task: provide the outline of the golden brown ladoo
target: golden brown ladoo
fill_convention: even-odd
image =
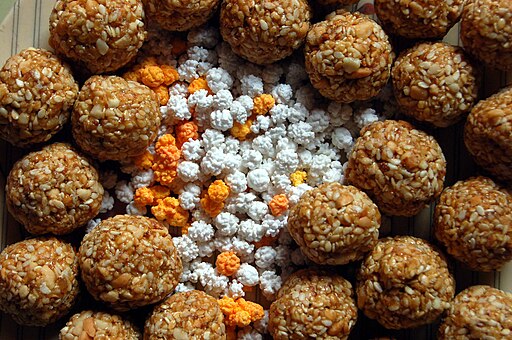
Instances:
[[[79,292],[78,275],[78,257],[71,245],[53,237],[47,238],[39,237],[17,242],[6,247],[0,255],[0,309],[11,316],[18,324],[30,326],[45,326],[54,322],[68,313],[74,304]]]
[[[7,178],[6,193],[6,204],[9,211],[14,218],[23,225],[28,232],[39,235],[49,233],[60,235],[67,234],[84,225],[99,213],[104,193],[97,171],[86,158],[77,153],[70,145],[63,143],[55,143],[45,147],[41,150],[30,153],[15,163]]]
[[[446,163],[445,158],[439,145],[433,137],[422,131],[416,129],[410,124],[404,121],[387,120],[372,123],[364,127],[351,152],[345,174],[348,183],[357,187],[366,192],[377,205],[382,213],[389,215],[412,216],[419,212],[441,194],[446,172]]]
[[[344,186],[337,182],[323,184],[303,194],[298,202],[290,211],[288,218],[288,230],[303,252],[309,259],[318,264],[340,265],[363,258],[366,253],[372,249],[378,239],[381,216],[377,207],[364,192],[353,186]]]
[[[391,67],[394,56],[391,45],[386,34],[376,22],[368,17],[357,12],[351,13],[344,10],[338,10],[327,15],[326,19],[313,25],[307,36],[305,47],[305,67],[312,84],[323,96],[334,101],[348,103],[358,100],[365,100],[376,96],[386,84],[390,76]]]
[[[446,127],[455,123],[461,119],[469,112],[476,102],[479,88],[479,74],[478,70],[460,47],[456,47],[442,42],[423,42],[417,44],[400,55],[394,64],[392,71],[392,78],[395,97],[402,112],[406,115],[421,121],[425,121],[439,127]]]
[[[512,213],[512,195],[510,191],[488,178],[480,176],[457,182],[443,191],[435,208],[434,223],[435,236],[446,248],[448,253],[475,271],[487,271],[498,270],[505,264],[512,259]]]
[[[64,124],[68,121],[70,112],[78,93],[78,85],[75,81],[72,74],[67,65],[51,52],[43,49],[27,48],[10,57],[0,71],[0,137],[14,145],[23,147],[47,141],[63,128]]]
[[[337,274],[310,268],[297,271],[288,278],[281,288],[276,300],[270,305],[268,327],[273,338],[281,340],[310,338],[325,339],[347,339],[357,320],[357,309],[354,298],[354,291],[350,282]]]
[[[116,339],[133,340],[140,340],[141,334],[132,323],[117,315],[99,311],[95,312],[91,310],[86,310],[73,315],[60,331],[59,336],[59,340],[80,340],[101,339],[112,340]]]
[[[125,311],[159,302],[172,292],[178,283],[182,272],[182,263],[167,228],[155,219],[143,216],[127,215],[118,215],[102,221],[90,232],[84,236],[79,249],[79,261],[82,279],[89,293],[97,300],[104,302],[117,311]]]
[[[110,72],[116,71],[134,59],[146,36],[143,7],[141,0],[97,0],[93,1],[87,0],[57,0],[49,17],[49,29],[50,33],[49,44],[58,54],[72,61],[78,67],[84,68],[95,74]]]
[[[201,339],[222,340],[226,339],[226,332],[223,314],[216,299],[202,291],[196,290],[176,293],[157,305],[145,323],[144,340],[173,339]]]
[[[356,290],[357,294],[357,304],[367,317],[376,320],[387,329],[398,329],[413,328],[433,322],[449,307],[455,291],[455,281],[449,270],[444,256],[433,248],[428,242],[422,239],[410,236],[396,236],[398,237],[381,239],[363,262],[357,276]]]
[[[476,163],[498,179],[510,182],[512,177],[512,86],[504,89],[484,100],[479,101],[472,110],[467,119],[464,130],[464,141],[466,146]]]

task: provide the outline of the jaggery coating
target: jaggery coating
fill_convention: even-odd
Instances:
[[[142,154],[146,149],[156,138],[161,119],[160,108],[157,95],[149,87],[133,81],[129,81],[117,76],[93,76],[85,82],[80,91],[72,113],[72,131],[75,140],[82,150],[100,160],[122,160]]]
[[[77,67],[84,68],[95,74],[116,71],[134,59],[146,36],[143,7],[141,0],[57,0],[49,17],[49,29],[50,33],[49,44],[56,52],[72,61]]]
[[[144,7],[147,20],[156,22],[161,28],[172,31],[186,31],[204,24],[213,16],[220,2],[220,0],[160,0],[142,0]]]
[[[506,263],[512,259],[512,231],[510,227],[512,223],[512,193],[499,185],[489,178],[479,176],[455,183],[454,185],[445,189],[441,195],[435,209],[434,224],[436,238],[445,246],[448,253],[465,264],[471,269],[477,271],[487,271],[498,270]]]
[[[298,202],[290,211],[288,218],[288,230],[303,252],[309,259],[319,264],[340,265],[363,258],[366,253],[372,249],[378,239],[381,216],[377,207],[365,193],[353,186],[344,186],[337,182],[323,184],[303,194]]]
[[[386,34],[376,22],[368,17],[357,12],[351,13],[344,10],[338,10],[329,14],[326,19],[313,25],[307,36],[305,47],[305,67],[312,85],[324,96],[334,101],[348,103],[358,100],[365,100],[376,96],[386,84],[390,76],[391,67],[394,56],[391,45]]]
[[[24,240],[7,246],[0,255],[0,309],[11,316],[19,324],[29,326],[45,326],[54,322],[68,313],[75,302],[79,292],[78,273],[78,257],[70,244],[53,237],[42,237]]]
[[[397,236],[399,237],[381,239],[363,262],[357,276],[356,290],[358,307],[362,310],[367,317],[377,320],[384,328],[395,329],[413,328],[433,322],[449,307],[455,291],[455,281],[449,270],[443,255],[438,252],[425,240],[410,236]]]
[[[60,331],[59,336],[59,340],[88,340],[93,339],[114,340],[118,339],[131,340],[137,340],[141,338],[141,334],[134,325],[130,322],[117,315],[99,311],[95,312],[91,310],[86,310],[79,313],[74,314]]]
[[[6,203],[8,210],[15,219],[22,224],[28,232],[38,235],[49,233],[60,235],[69,233],[82,226],[98,214],[101,207],[104,191],[99,179],[98,173],[88,160],[75,151],[70,145],[63,143],[55,143],[30,153],[15,163],[7,178],[6,193]]]
[[[386,32],[408,38],[412,39],[443,38],[450,29],[460,18],[466,0],[412,0],[408,1],[388,0],[375,0],[374,3],[377,16]]]
[[[226,0],[222,2],[220,14],[220,32],[223,38],[231,47],[236,54],[256,64],[270,64],[291,55],[293,51],[302,45],[310,27],[311,9],[306,0]]]
[[[473,107],[477,100],[479,77],[478,71],[461,48],[441,42],[422,42],[403,52],[395,62],[392,71],[392,78],[395,97],[403,113],[420,121],[425,121],[439,127],[446,127],[457,122]]]
[[[270,333],[274,339],[302,339],[307,338],[328,339],[347,339],[357,320],[357,309],[354,297],[354,291],[350,282],[338,275],[324,271],[313,269],[303,269],[292,274],[282,286],[275,301],[270,305],[268,327]]]
[[[12,56],[8,59],[0,71],[0,137],[17,146],[23,147],[47,141],[58,132],[69,119],[70,112],[78,93],[78,85],[75,81],[67,65],[51,52],[43,49],[27,48]]]
[[[357,139],[349,157],[348,164],[345,174],[347,182],[365,191],[376,204],[381,212],[388,215],[411,216],[416,214],[441,194],[446,172],[446,162],[440,146],[433,137],[422,131],[416,129],[410,124],[404,121],[387,120],[371,123],[363,128],[360,135]]]
[[[222,340],[226,339],[226,333],[223,314],[216,299],[202,291],[194,290],[177,293],[168,298],[155,308],[145,323],[144,340],[171,339],[201,339]]]
[[[84,236],[79,249],[79,261],[81,272],[81,276],[90,294],[97,300],[104,302],[115,310],[124,311],[158,302],[172,292],[178,283],[182,272],[182,263],[167,228],[155,219],[143,216],[127,215],[118,215],[102,221],[90,232]]]
[[[467,119],[464,129],[464,142],[469,152],[473,157],[474,161],[492,175],[499,179],[511,182],[512,176],[512,86],[504,89],[484,100],[479,101],[471,111]]]
[[[512,70],[512,2],[509,0],[466,0],[460,23],[460,38],[466,51],[474,56],[486,65],[504,71]]]
[[[460,292],[454,299],[447,313],[439,327],[437,337],[439,340],[458,339],[505,339],[510,338],[512,331],[512,294],[499,289],[484,285],[476,285],[468,288]]]

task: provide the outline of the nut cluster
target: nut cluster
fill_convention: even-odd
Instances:
[[[470,113],[467,119],[464,130],[464,141],[467,148],[477,164],[499,179],[512,182],[512,87],[506,88],[486,99],[478,102]]]
[[[37,143],[45,142],[62,129],[63,125],[68,121],[69,113],[78,94],[78,87],[67,65],[52,53],[42,49],[28,48],[10,57],[0,71],[0,137],[17,146],[26,146]]]
[[[134,59],[146,36],[143,20],[144,14],[141,0],[57,0],[50,15],[49,24],[50,33],[49,44],[58,54],[62,55],[95,74],[115,71]]]
[[[394,0],[375,0],[375,11],[382,25],[387,32],[412,39],[439,38],[443,38],[450,29],[460,18],[466,0],[408,0],[404,1]]]
[[[72,129],[74,138],[77,143],[84,151],[100,160],[124,160],[142,154],[156,137],[160,123],[161,117],[157,95],[148,87],[133,81],[129,81],[117,76],[102,76],[96,75],[88,79],[80,91],[72,113]]]
[[[445,127],[455,123],[475,105],[478,93],[478,72],[466,56],[462,48],[439,42],[434,43],[428,42],[422,42],[402,53],[395,62],[392,72],[393,87],[396,99],[403,113],[418,120],[429,122],[438,127]]]
[[[489,286],[481,285],[472,286],[460,292],[454,299],[445,317],[438,330],[438,339],[442,340],[455,339],[503,339],[510,338],[512,331],[512,294]]]
[[[297,204],[291,209],[288,219],[288,230],[303,252],[308,258],[319,264],[341,265],[353,261],[361,259],[366,253],[372,249],[378,239],[381,216],[376,206],[364,192],[352,186],[344,186],[337,182],[323,184],[318,187],[303,194]]]
[[[310,7],[306,0],[226,0],[222,2],[220,17],[220,31],[223,38],[231,47],[234,52],[244,58],[254,63],[261,64],[268,64],[282,59],[292,54],[294,50],[301,46],[310,27],[310,19],[312,15]]]
[[[147,18],[149,20],[155,21],[159,26],[167,30],[176,31],[186,31],[205,24],[215,12],[219,4],[220,0],[161,0],[142,0]]]
[[[377,205],[382,213],[390,215],[409,216],[415,215],[434,199],[439,196],[442,190],[446,171],[446,162],[440,147],[433,137],[419,130],[414,129],[412,125],[403,121],[386,120],[372,123],[363,128],[360,136],[356,141],[353,149],[349,157],[348,164],[345,174],[347,182],[365,191]]]
[[[449,307],[455,291],[455,282],[448,269],[447,264],[443,256],[424,240],[410,236],[400,236],[398,237],[381,239],[364,261],[358,273],[356,289],[358,306],[370,319],[375,319],[386,328],[393,329],[411,328],[430,323],[436,319]]]
[[[45,147],[41,150],[30,153],[15,163],[8,176],[6,188],[6,204],[11,215],[25,227],[27,231],[33,234],[40,234],[51,233],[60,235],[69,233],[85,224],[99,213],[105,189],[100,185],[97,171],[88,161],[67,144],[61,143],[55,143]]]
[[[485,64],[504,71],[512,70],[512,3],[508,0],[467,0],[461,17],[460,32],[460,37],[466,51],[473,55]]]
[[[96,299],[106,303],[116,310],[123,311],[158,302],[174,290],[179,281],[182,271],[182,263],[167,228],[155,219],[142,216],[128,215],[118,215],[102,221],[89,233],[85,235],[79,249],[79,261],[81,272],[81,276],[90,294]]]
[[[216,299],[208,295],[202,291],[192,290],[191,291],[176,293],[157,306],[146,321],[144,333],[144,339],[148,340],[165,339],[204,339],[219,340],[226,339],[226,333],[223,315]]]
[[[378,24],[368,17],[356,12],[352,13],[342,10],[338,10],[328,15],[325,20],[314,24],[308,33],[305,46],[305,67],[313,86],[324,96],[335,101],[348,103],[358,100],[365,100],[377,95],[386,84],[389,78],[391,66],[394,55],[386,34]]]
[[[340,276],[328,272],[312,269],[304,269],[292,274],[282,286],[275,301],[271,305],[269,312],[269,331],[274,339],[294,339],[307,338],[328,339],[347,339],[357,319],[357,308],[355,302],[353,289],[351,283]]]
[[[64,316],[71,309],[79,292],[78,275],[78,262],[76,254],[71,245],[55,238],[33,238],[9,245],[0,253],[0,309],[11,316],[18,324],[33,326],[45,326]]]
[[[489,178],[483,177],[475,177],[464,181],[460,181],[445,189],[441,195],[435,209],[434,223],[436,238],[447,247],[447,252],[473,270],[478,271],[490,271],[500,269],[504,264],[512,259],[512,231],[510,227],[512,223],[512,194],[507,190],[501,187]]]
[[[81,340],[104,339],[114,339],[137,340],[141,338],[141,334],[134,326],[131,322],[122,319],[120,316],[111,314],[104,312],[94,312],[90,310],[87,310],[73,315],[63,328],[60,330],[59,337],[60,340]]]

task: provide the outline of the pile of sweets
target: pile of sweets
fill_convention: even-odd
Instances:
[[[58,238],[42,236],[12,244],[0,254],[0,308],[21,324],[44,326],[68,314],[78,297],[80,278],[91,297],[116,312],[152,307],[142,329],[116,314],[86,309],[72,316],[59,335],[64,339],[163,337],[182,338],[199,334],[216,339],[260,339],[267,333],[276,338],[347,338],[357,321],[357,308],[387,329],[411,328],[435,321],[445,313],[439,337],[466,333],[510,335],[509,293],[474,286],[455,298],[455,282],[443,253],[424,240],[409,235],[378,239],[382,215],[413,216],[441,196],[435,217],[435,235],[450,255],[473,269],[495,270],[511,259],[510,192],[482,176],[443,190],[447,163],[436,139],[407,122],[391,119],[399,109],[408,116],[442,127],[452,124],[470,112],[464,141],[479,164],[500,179],[510,180],[510,88],[475,106],[479,74],[460,49],[439,43],[418,44],[397,58],[387,35],[441,38],[462,14],[468,28],[461,31],[462,40],[500,28],[500,33],[490,32],[497,42],[473,46],[468,54],[504,70],[509,67],[510,44],[500,44],[511,36],[506,0],[484,1],[483,12],[496,13],[496,26],[463,9],[460,1],[375,1],[382,25],[363,14],[337,9],[324,18],[314,18],[307,0],[257,0],[253,12],[245,2],[232,0],[185,3],[165,1],[161,13],[155,1],[58,0],[50,18],[50,44],[56,52],[28,49],[10,58],[0,73],[0,136],[15,145],[24,146],[50,140],[70,119],[77,150],[64,143],[53,143],[20,159],[9,175],[6,200],[10,212],[31,234],[66,234],[85,226],[86,234],[77,250]],[[318,270],[314,264],[340,265],[363,259],[352,282],[328,270]],[[67,62],[90,73],[79,93]],[[204,24],[220,6],[219,28]],[[503,322],[487,322],[481,304]],[[355,2],[325,0],[319,6],[341,6]],[[467,203],[459,194],[475,196]],[[482,152],[479,144],[496,148]],[[122,165],[117,173],[111,164]],[[460,308],[474,309],[467,315]]]

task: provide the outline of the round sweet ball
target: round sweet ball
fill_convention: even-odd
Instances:
[[[358,100],[365,100],[373,97],[378,94],[388,81],[394,54],[386,34],[378,24],[368,17],[357,12],[351,13],[344,10],[338,10],[328,15],[325,20],[314,24],[308,33],[305,46],[305,67],[312,85],[326,98],[339,102],[348,103]]]
[[[288,218],[288,230],[303,252],[309,259],[318,264],[341,265],[360,259],[373,248],[378,238],[381,218],[378,208],[364,192],[353,186],[346,186],[336,182],[323,184],[303,194],[296,205],[290,210]]]
[[[156,22],[161,28],[172,31],[186,31],[204,24],[213,16],[221,0],[163,0],[142,0],[144,7],[147,20]]]
[[[497,178],[508,182],[512,181],[512,86],[504,89],[484,100],[479,101],[471,111],[467,118],[464,130],[464,143],[476,163]]]
[[[463,43],[465,49],[486,65],[504,71],[512,70],[512,3],[508,0],[466,0],[460,23],[460,38]]]
[[[406,121],[387,120],[372,123],[364,127],[356,141],[349,158],[345,176],[348,183],[357,187],[366,192],[377,205],[381,212],[388,215],[405,216],[412,216],[418,213],[441,194],[446,172],[446,163],[445,158],[439,145],[433,137],[422,131],[416,129]]]
[[[182,271],[182,263],[167,227],[156,220],[145,216],[125,215],[117,215],[100,222],[92,231],[85,235],[79,249],[79,261],[81,272],[81,276],[89,292],[96,300],[103,301],[115,310],[123,311],[159,302],[174,290],[179,281]]]
[[[117,315],[99,311],[95,312],[91,310],[86,310],[73,315],[70,319],[60,331],[59,336],[59,340],[71,340],[94,339],[114,339],[137,340],[141,338],[141,334],[133,324]]]
[[[422,42],[405,51],[395,62],[392,71],[392,78],[394,93],[400,108],[403,113],[420,121],[428,122],[439,127],[446,127],[457,122],[473,107],[477,100],[479,75],[477,69],[467,57],[462,49],[442,42]]]
[[[57,0],[50,15],[49,22],[49,44],[58,54],[64,56],[75,63],[95,74],[116,71],[134,59],[146,36],[146,30],[143,22],[144,16],[142,0],[128,0]]]
[[[133,81],[129,81],[117,76],[102,76],[96,75],[87,80],[80,91],[71,116],[73,136],[82,150],[100,160],[122,160],[142,154],[155,139],[161,122],[161,117],[157,95],[148,87]]]
[[[41,150],[30,153],[15,163],[7,178],[6,191],[6,203],[8,210],[15,219],[22,224],[29,233],[38,235],[49,233],[60,235],[69,233],[82,226],[98,214],[101,207],[104,191],[95,168],[69,145],[64,143],[55,143],[45,147]]]
[[[442,340],[449,339],[504,339],[509,338],[512,333],[512,294],[486,285],[472,286],[460,292],[454,299],[449,309],[438,330],[438,339]]]
[[[160,305],[156,306],[152,313],[146,321],[144,333],[144,339],[148,340],[167,339],[201,339],[221,340],[226,339],[226,331],[224,321],[224,316],[216,299],[202,291],[194,290],[177,293],[164,300]]]
[[[465,264],[474,271],[489,271],[498,270],[506,263],[512,259],[512,231],[509,227],[512,223],[512,193],[499,185],[489,178],[479,176],[457,182],[452,186],[445,189],[441,195],[435,209],[434,220],[435,236],[446,248],[447,252],[459,261]]]
[[[411,39],[443,38],[454,24],[459,20],[466,0],[453,0],[449,1],[441,0],[415,0],[407,1],[385,0],[375,0],[375,12],[386,32]]]
[[[0,309],[11,316],[18,324],[30,326],[45,326],[54,322],[68,313],[74,303],[79,292],[78,273],[78,260],[76,254],[71,245],[51,236],[50,238],[33,238],[9,245],[0,254]]]
[[[256,64],[269,64],[285,58],[293,53],[293,51],[302,45],[310,26],[310,19],[312,15],[311,8],[306,0],[226,0],[222,2],[220,14],[220,31],[223,38],[231,47],[236,54]]]
[[[381,239],[363,262],[357,276],[356,290],[358,307],[362,310],[367,317],[377,320],[384,327],[390,329],[398,329],[413,328],[433,322],[448,308],[455,292],[455,281],[449,270],[443,255],[438,252],[425,240],[410,236],[397,236],[399,237]]]
[[[339,275],[314,269],[304,269],[292,274],[283,285],[278,293],[277,299],[270,305],[269,314],[268,329],[273,338],[278,340],[307,338],[330,339],[347,339],[357,320],[357,309],[354,297],[354,293],[351,283]]]
[[[64,124],[68,121],[70,111],[78,95],[78,87],[67,65],[62,62],[56,55],[44,49],[28,48],[9,58],[0,71],[0,137],[17,146],[23,147],[47,141],[54,135],[62,129]]]

